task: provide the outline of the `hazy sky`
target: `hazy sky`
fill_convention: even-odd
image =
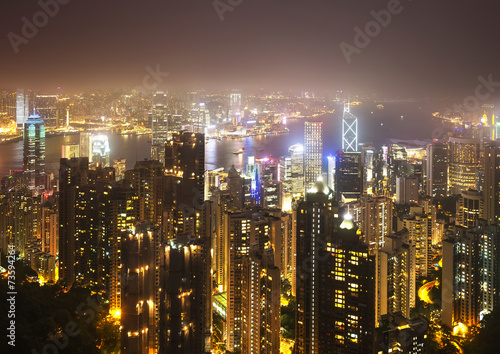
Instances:
[[[386,27],[380,26],[379,34],[370,39],[370,43],[351,56],[352,61],[348,64],[340,48],[341,41],[354,46],[355,26],[364,30],[366,24],[374,19],[370,12],[388,9],[388,0],[219,0],[222,4],[233,3],[233,11],[224,13],[222,22],[211,0],[63,0],[58,13],[33,37],[18,46],[19,54],[15,53],[8,36],[9,32],[22,36],[23,16],[30,20],[41,8],[36,0],[2,0],[0,7],[1,38],[0,43],[0,87],[7,88],[25,87],[49,90],[59,86],[72,90],[93,87],[139,86],[147,72],[145,68],[159,66],[162,71],[171,73],[164,81],[168,86],[243,87],[339,88],[421,95],[439,93],[465,95],[473,93],[478,82],[476,76],[492,74],[500,82],[500,45],[499,6],[497,1],[402,0]],[[391,0],[393,7],[399,2]]]

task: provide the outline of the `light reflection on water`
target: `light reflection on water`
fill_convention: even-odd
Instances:
[[[442,123],[438,120],[432,119],[431,113],[435,108],[425,108],[413,103],[386,105],[384,110],[378,110],[372,103],[350,109],[359,119],[359,142],[370,141],[379,146],[388,138],[413,139],[431,139],[433,129]],[[206,145],[206,169],[210,170],[221,167],[230,168],[233,163],[238,170],[243,170],[249,156],[261,157],[278,157],[286,155],[290,146],[303,141],[303,120],[289,119],[287,123],[290,133],[281,135],[248,137],[243,139],[223,139],[219,141],[215,139],[209,139]],[[150,157],[150,148],[148,136],[124,136],[116,134],[108,133],[111,151],[111,160],[115,158],[127,158],[127,169],[133,168],[135,162]],[[320,118],[324,123],[324,156],[335,153],[340,147],[341,143],[341,111]],[[79,135],[47,137],[46,144],[46,161],[47,171],[58,174],[60,156],[62,144],[75,144],[79,142]],[[22,160],[23,146],[21,141],[16,143],[6,144],[0,144],[0,176],[8,175],[10,169],[22,169]],[[243,148],[243,154],[233,154]],[[405,119],[401,120],[400,116],[404,115]]]

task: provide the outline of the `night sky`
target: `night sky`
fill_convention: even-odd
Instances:
[[[399,5],[402,9],[359,54],[353,54],[349,65],[340,48],[341,41],[353,45],[354,27],[364,28],[373,18],[369,11],[387,10],[388,1],[332,0],[223,0],[219,2],[238,4],[231,12],[225,12],[221,21],[211,0],[69,0],[28,43],[19,45],[19,54],[15,53],[8,38],[10,32],[21,35],[23,15],[31,20],[40,7],[35,0],[2,0],[0,19],[1,36],[0,45],[0,88],[12,89],[23,87],[50,91],[59,86],[71,91],[93,88],[133,87],[140,85],[149,65],[170,73],[164,84],[173,88],[203,87],[212,88],[252,88],[339,89],[407,95],[468,95],[474,93],[478,75],[490,75],[500,83],[500,6],[497,1],[402,0]]]

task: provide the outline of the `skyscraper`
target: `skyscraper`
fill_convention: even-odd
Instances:
[[[123,240],[122,249],[122,264],[124,276],[122,280],[121,333],[121,352],[138,354],[157,353],[160,345],[160,294],[159,290],[160,280],[160,262],[161,258],[160,247],[160,230],[152,224],[146,222],[137,225]]]
[[[23,137],[24,144],[23,149],[23,165],[27,183],[30,188],[36,188],[45,187],[46,182],[45,179],[45,131],[44,122],[38,115],[33,114],[24,122]]]
[[[426,184],[427,190],[427,195],[428,195],[434,198],[445,198],[448,194],[448,146],[445,144],[434,143],[427,146],[427,180]]]
[[[336,168],[335,181],[336,185],[335,192],[339,201],[348,202],[358,199],[363,194],[363,169],[360,152],[346,152],[338,151],[336,159]]]
[[[304,146],[301,144],[295,144],[289,148],[290,158],[290,172],[289,174],[291,187],[291,191],[293,195],[299,195],[304,193]]]
[[[305,122],[304,152],[304,164],[305,186],[306,191],[313,186],[322,174],[323,143],[322,132],[322,122]]]
[[[485,178],[484,189],[484,217],[488,222],[490,224],[494,224],[499,225],[500,221],[500,143],[496,141],[485,144],[484,161],[484,174]]]
[[[478,220],[483,218],[483,194],[475,190],[468,190],[462,192],[456,204],[456,225],[466,227],[474,227],[478,225]]]
[[[18,89],[16,96],[16,121],[18,129],[23,129],[24,124],[28,118],[30,110],[29,91],[22,89]]]
[[[358,151],[358,120],[350,111],[350,107],[348,103],[344,108],[342,124],[342,151],[347,152],[354,152]]]
[[[382,196],[363,196],[357,201],[348,205],[350,214],[353,216],[353,221],[355,222],[363,236],[364,242],[369,245],[372,250],[383,247],[385,243],[385,237],[392,234],[393,226],[393,202],[391,198]]]
[[[476,172],[479,162],[479,142],[478,140],[465,137],[450,137],[449,143],[450,147],[449,153],[450,158],[449,177],[449,186],[451,194],[458,194],[463,191],[476,188]]]
[[[167,109],[167,95],[163,92],[156,92],[153,96],[152,100],[151,117],[151,130],[152,134],[151,149],[151,157],[153,160],[157,160],[164,164],[164,156],[165,144],[168,137],[169,126],[168,118],[169,120]]]
[[[451,328],[459,323],[469,326],[476,326],[485,314],[490,313],[499,306],[499,285],[500,263],[498,257],[498,250],[500,239],[500,231],[497,226],[489,225],[484,221],[480,221],[477,227],[468,229],[456,226],[454,234],[443,242],[443,262],[442,309],[442,322]]]

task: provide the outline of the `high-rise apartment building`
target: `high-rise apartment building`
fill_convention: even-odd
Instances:
[[[357,201],[348,205],[348,209],[360,231],[363,236],[365,243],[369,245],[371,249],[376,249],[384,246],[385,242],[385,237],[393,233],[393,202],[391,198],[382,196],[363,196]]]
[[[498,257],[498,250],[500,239],[500,231],[498,226],[488,225],[486,221],[482,221],[474,228],[456,227],[454,234],[443,242],[443,268],[442,301],[442,318],[443,324],[452,327],[460,323],[470,327],[478,325],[483,316],[498,308],[499,302],[499,279],[500,263]]]
[[[485,179],[484,188],[484,211],[483,217],[491,224],[500,225],[500,143],[497,141],[496,141],[485,144],[484,161],[484,181]]]

